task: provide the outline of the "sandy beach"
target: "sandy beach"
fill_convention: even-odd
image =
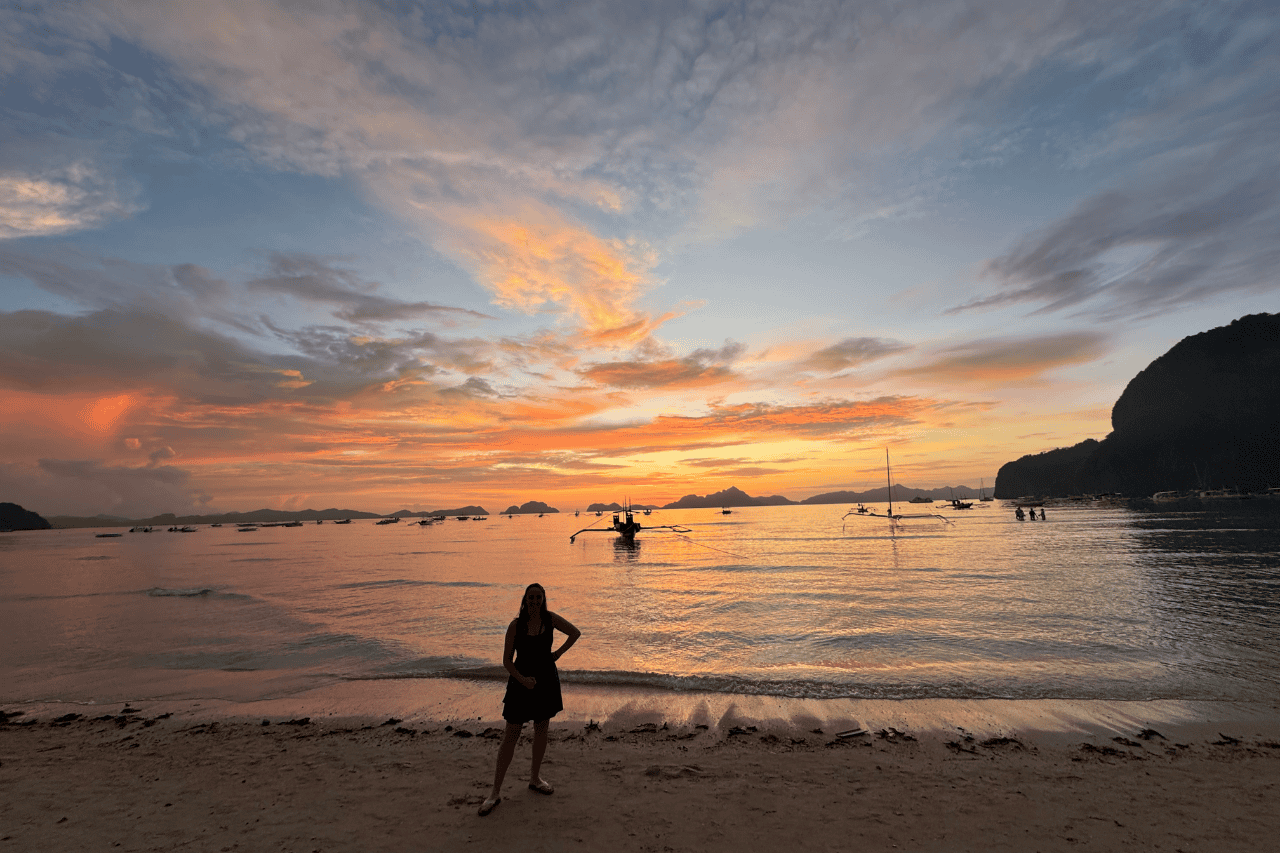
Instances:
[[[9,706],[0,733],[0,852],[85,850],[302,851],[518,849],[538,850],[737,851],[749,849],[846,850],[1273,850],[1280,824],[1275,805],[1280,774],[1280,714],[1275,707],[1173,703],[897,702],[854,705],[863,734],[838,737],[844,717],[803,714],[751,722],[739,703],[710,721],[670,720],[633,702],[603,721],[565,719],[554,723],[543,775],[557,787],[549,798],[528,790],[528,734],[518,749],[498,808],[485,819],[475,813],[491,782],[500,720],[336,716],[295,700],[293,708],[325,716],[282,716],[283,703],[262,703],[270,715],[249,715],[244,705],[137,703],[131,706]]]

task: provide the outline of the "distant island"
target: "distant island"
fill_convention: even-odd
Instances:
[[[488,511],[478,505],[452,509],[414,512],[403,509],[389,515],[346,509],[304,510],[294,511],[263,509],[243,513],[237,512],[201,515],[179,515],[165,513],[147,518],[132,519],[110,515],[100,515],[91,517],[73,516],[52,516],[47,524],[56,529],[110,527],[162,527],[218,524],[235,525],[289,522],[329,522],[350,519],[379,519],[389,517],[418,518],[466,515],[488,515]]]
[[[1280,431],[1280,315],[1264,314],[1247,315],[1225,326],[1185,338],[1131,379],[1112,409],[1112,432],[1100,441],[1089,439],[1072,446],[1023,457],[1000,467],[995,486],[995,498],[1118,493],[1133,497],[1148,497],[1157,492],[1223,488],[1255,493],[1280,484],[1280,445],[1274,438]]]
[[[480,506],[472,505],[458,508],[416,512],[411,512],[407,510],[401,510],[391,515],[404,518],[411,517],[416,517],[420,518],[431,517],[462,516],[485,516],[489,514],[487,510]]]
[[[677,501],[664,505],[661,509],[674,509],[761,506],[790,505],[797,502],[778,495],[754,498],[734,486],[707,496],[687,495]]]
[[[34,512],[29,511],[17,504],[5,502],[0,504],[0,530],[7,531],[30,530],[50,529],[52,526],[50,522]]]
[[[887,502],[889,498],[888,486],[864,491],[841,491],[819,494],[800,501],[791,500],[783,496],[753,497],[735,487],[704,496],[688,495],[675,502],[664,505],[661,509],[674,509],[798,505],[818,505],[869,502]],[[952,498],[967,500],[980,498],[980,492],[967,486],[947,487],[929,490],[911,488],[894,483],[893,501],[906,501],[919,497],[949,502]]]
[[[384,517],[375,513],[338,509],[290,511],[262,509],[244,513],[234,512],[205,515],[176,515],[172,513],[165,513],[148,518],[132,519],[108,515],[100,515],[91,517],[71,516],[51,516],[50,521],[54,528],[108,527],[115,526],[150,526],[154,527],[183,526],[202,524],[251,524],[296,521],[332,521],[346,519],[367,519]]]
[[[892,500],[905,502],[917,498],[927,498],[935,501],[968,500],[977,500],[984,495],[982,491],[963,485],[926,490],[907,487],[895,482],[892,494]],[[799,501],[802,504],[881,503],[889,501],[889,490],[887,486],[859,492],[851,491],[840,491],[821,494]]]
[[[512,505],[502,513],[506,515],[523,514],[537,514],[558,513],[559,510],[539,501],[530,501],[518,506]]]
[[[39,519],[35,527],[19,527],[0,516],[0,530],[120,527],[165,527],[219,524],[238,525],[291,522],[315,523],[362,519],[488,516],[490,511],[479,505],[424,511],[400,510],[386,515],[351,509],[299,510],[295,511],[264,509],[247,512],[230,512],[199,515],[166,513],[145,518],[134,518],[105,514],[93,516],[51,516],[48,521],[11,503],[0,507],[10,507],[32,519]],[[778,495],[754,497],[732,485],[724,490],[703,496],[689,494],[669,504],[631,504],[630,508],[637,511],[768,506],[886,502],[888,493],[886,486],[862,492],[840,491],[821,494],[797,501]],[[967,486],[922,490],[894,484],[893,500],[905,502],[917,497],[926,497],[934,500],[977,499],[979,492]],[[560,510],[540,501],[529,501],[523,504],[509,506],[501,515],[530,514],[559,514]],[[585,512],[621,512],[626,508],[616,502],[589,504]]]

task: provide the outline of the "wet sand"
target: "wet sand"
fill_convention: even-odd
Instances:
[[[433,717],[392,703],[405,716],[339,714],[354,698],[331,694],[323,701],[278,700],[264,703],[138,702],[130,706],[8,705],[0,734],[0,852],[80,850],[316,851],[508,849],[690,851],[793,850],[1268,850],[1280,835],[1280,707],[1206,703],[1101,703],[932,700],[827,704],[707,696],[668,716],[656,698],[618,702],[593,722],[589,712],[554,722],[543,776],[557,787],[550,797],[528,790],[529,743],[523,739],[507,777],[503,802],[485,819],[475,814],[491,784],[500,720]],[[566,705],[592,706],[591,691],[566,691]],[[839,738],[846,726],[866,733]]]

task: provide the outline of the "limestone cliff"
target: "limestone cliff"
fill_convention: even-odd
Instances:
[[[1280,390],[1280,315],[1259,314],[1242,317],[1231,324],[1183,339],[1132,379],[1112,409],[1112,432],[1101,442],[1089,440],[1071,447],[1023,457],[1000,468],[994,496],[1006,499],[1028,494],[1051,495],[1112,492],[1145,497],[1157,491],[1223,487],[1257,491],[1280,484]]]

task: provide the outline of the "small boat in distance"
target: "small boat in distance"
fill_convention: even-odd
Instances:
[[[721,512],[721,514],[725,515],[732,514],[732,510],[725,508],[722,507]]]
[[[931,504],[935,501],[932,498],[920,495],[911,498],[909,502],[919,504]]]
[[[334,524],[351,524],[352,520],[348,518],[348,519],[339,520],[334,522]]]
[[[991,496],[986,495],[985,490],[985,481],[984,478],[981,482],[979,502],[991,502],[995,499]]]

